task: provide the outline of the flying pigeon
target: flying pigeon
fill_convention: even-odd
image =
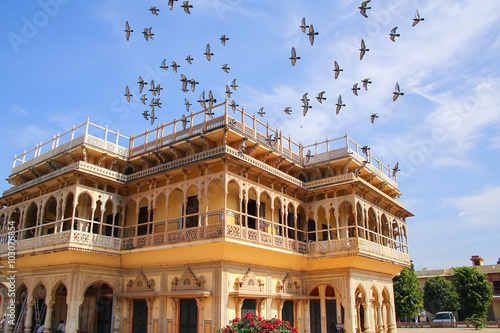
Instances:
[[[192,59],[191,55],[188,55],[185,60],[190,64],[192,64],[193,57]]]
[[[361,15],[365,17],[366,18],[368,18],[367,14],[366,16],[366,11],[367,9],[371,9],[371,7],[367,7],[367,4],[372,0],[370,0],[362,2],[361,6],[357,8],[361,9],[360,10]]]
[[[398,161],[392,170],[392,176],[394,177],[398,171],[400,171],[399,167],[399,163]]]
[[[184,114],[181,119],[182,124],[183,128],[184,131],[186,128],[187,123],[191,122],[190,121],[189,118],[188,120]]]
[[[151,125],[153,125],[155,120],[158,118],[155,116],[154,110],[153,110],[150,117],[151,123]]]
[[[224,72],[229,73],[230,67],[229,68],[227,63],[225,64],[221,67],[221,68]]]
[[[236,84],[236,79],[234,79],[231,83],[230,87],[236,91],[238,89],[235,89],[239,86]]]
[[[144,110],[142,114],[145,119],[148,120],[149,115],[149,111],[148,110]]]
[[[194,80],[196,79],[192,79],[188,81],[191,86],[192,93],[193,91],[194,93],[196,85],[200,83]]]
[[[338,100],[338,102],[336,104],[337,108],[336,106],[336,114],[338,114],[341,108],[341,107],[345,107],[345,104],[342,103],[342,99],[341,95],[339,95]]]
[[[161,69],[168,70],[168,66],[166,66],[166,59],[165,59],[160,63],[162,64],[158,67]]]
[[[179,65],[177,65],[175,61],[172,61],[172,62],[171,66],[174,72],[177,73],[177,69],[181,66]]]
[[[424,18],[421,18],[419,13],[418,8],[415,13],[415,18],[412,20],[414,21],[412,25],[414,27],[419,22],[424,20]]]
[[[258,113],[262,118],[265,113],[263,110],[264,110],[264,107],[261,107],[257,113]]]
[[[154,105],[159,108],[161,108],[162,103],[160,102],[160,98],[156,98],[158,99],[152,99],[153,102],[154,100]]]
[[[306,34],[309,36],[309,40],[311,45],[312,46],[314,42],[314,36],[319,34],[318,32],[314,32],[314,29],[312,23],[309,28],[309,32]]]
[[[205,91],[201,91],[203,92],[200,95],[200,97],[198,101],[203,108],[206,109],[207,107],[205,103],[206,99],[205,101]]]
[[[225,92],[228,98],[231,98],[231,94],[233,93],[230,89],[228,85],[226,85],[226,88]]]
[[[150,39],[154,40],[153,36],[155,35],[151,32],[152,27],[151,26],[148,30],[148,28],[144,28],[143,33],[146,40],[147,42]]]
[[[232,107],[233,113],[237,110],[236,109],[239,105],[235,103],[235,101],[233,100],[230,105]]]
[[[177,0],[169,0],[168,2],[168,6],[170,10],[173,10],[173,2],[175,1],[179,1]]]
[[[218,102],[217,101],[217,100],[213,98],[213,94],[211,90],[209,92],[209,98],[205,101],[209,102],[209,107],[212,108],[214,103]]]
[[[130,91],[128,86],[126,86],[126,93],[123,95],[126,96],[127,101],[130,102],[130,99],[133,95],[130,94]]]
[[[224,47],[225,46],[225,42],[230,39],[228,38],[227,38],[225,34],[220,37],[221,43]]]
[[[359,86],[358,88],[358,83],[355,83],[351,89],[353,91],[354,95],[358,96],[358,90],[360,90]]]
[[[370,50],[366,48],[364,40],[362,38],[361,43],[361,48],[359,49],[360,51],[360,60],[362,60],[365,54],[365,52],[369,51]]]
[[[343,71],[343,69],[340,69],[340,68],[337,61],[334,61],[334,70],[333,70],[335,73],[335,79],[337,79],[339,75],[340,71]]]
[[[291,52],[291,57],[289,58],[291,61],[292,66],[295,66],[297,58],[298,59],[299,59],[301,58],[296,56],[296,51],[294,47],[292,47]]]
[[[185,9],[183,10],[187,13],[190,14],[190,8],[194,8],[193,7],[192,5],[189,5],[189,1],[183,1],[183,4],[180,6]]]
[[[325,94],[325,91],[321,91],[323,92],[320,92],[316,98],[318,101],[318,102],[322,104],[322,101],[325,100],[326,100],[326,98],[322,96]]]
[[[160,95],[161,90],[162,90],[164,89],[160,87],[160,84],[157,84],[155,89],[158,95]]]
[[[394,93],[393,91],[394,96],[393,97],[393,101],[397,101],[396,100],[400,95],[402,96],[405,94],[400,92],[400,88],[398,82],[396,82],[395,89]]]
[[[379,118],[378,117],[377,113],[375,113],[371,115],[371,123],[374,123],[375,118]]]
[[[153,6],[149,9],[153,15],[158,15],[158,11],[160,11],[160,9],[156,8],[158,7]]]
[[[400,34],[397,34],[396,31],[397,27],[395,27],[391,30],[390,34],[390,38],[394,43],[395,41],[395,37],[400,37]]]
[[[292,112],[291,107],[286,107],[284,110],[285,113],[289,115],[291,115]]]
[[[366,78],[362,80],[364,89],[367,90],[367,86],[368,84],[372,84],[372,80],[371,82],[369,78]]]
[[[152,92],[153,95],[156,96],[156,90],[154,82],[154,80],[151,81],[151,82],[149,91]]]
[[[187,112],[191,111],[189,110],[191,105],[192,105],[187,99],[186,97],[185,100],[185,104]]]
[[[214,54],[210,52],[210,44],[207,44],[206,48],[206,52],[203,54],[205,54],[208,61],[212,60],[211,59],[211,56],[215,55]]]
[[[150,106],[152,111],[154,111],[156,106],[155,101],[154,97],[153,99],[152,97],[149,107]]]
[[[182,91],[184,92],[188,92],[187,86],[188,82],[188,81],[185,75],[183,74],[181,74],[181,78],[180,80],[182,83]]]
[[[139,93],[142,93],[144,86],[148,84],[148,83],[143,80],[141,76],[139,76],[139,81],[137,82],[139,85]]]
[[[307,24],[306,26],[306,22],[305,17],[304,17],[301,22],[301,23],[300,27],[303,33],[306,33],[306,29],[310,27]]]
[[[134,31],[130,29],[130,26],[128,21],[126,21],[126,29],[124,30],[126,33],[126,38],[128,42],[130,37],[131,32],[132,32]]]
[[[141,98],[140,99],[141,102],[145,105],[146,105],[146,99],[147,101],[146,94],[143,94]]]

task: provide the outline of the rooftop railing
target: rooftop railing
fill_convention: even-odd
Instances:
[[[243,108],[233,107],[226,101],[211,108],[212,114],[208,114],[206,110],[194,112],[180,119],[174,118],[173,122],[158,124],[156,128],[146,131],[140,135],[128,137],[104,127],[90,123],[88,119],[84,124],[74,127],[66,133],[54,135],[53,139],[45,143],[40,142],[34,149],[14,157],[12,175],[17,173],[73,147],[86,143],[122,156],[127,159],[159,148],[164,147],[196,135],[202,134],[219,127],[230,126],[247,138],[268,147],[294,163],[302,165],[308,165],[345,157],[351,156],[361,162],[366,161],[370,162],[365,167],[397,188],[397,176],[392,174],[390,167],[383,164],[381,159],[377,159],[369,153],[363,156],[361,152],[363,147],[346,134],[340,137],[306,145],[292,141],[290,136],[286,136],[277,128],[273,128],[256,117],[245,112]],[[216,114],[222,107],[224,112]]]

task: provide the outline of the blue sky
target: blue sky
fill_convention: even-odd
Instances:
[[[10,173],[14,155],[33,148],[37,142],[50,140],[54,134],[65,132],[89,118],[92,122],[129,135],[142,133],[151,126],[142,116],[135,83],[140,75],[149,82],[152,78],[164,88],[161,95],[162,109],[157,114],[159,121],[169,122],[185,114],[184,97],[191,101],[197,112],[200,108],[196,102],[202,90],[213,90],[216,99],[223,100],[225,87],[236,77],[239,88],[232,98],[250,114],[264,107],[264,120],[297,142],[307,144],[344,135],[346,131],[361,144],[370,146],[372,154],[392,166],[399,161],[399,187],[403,194],[399,201],[416,216],[407,220],[411,255],[416,268],[445,268],[470,264],[470,255],[481,255],[487,264],[495,264],[500,255],[498,243],[500,228],[497,206],[500,202],[500,181],[496,176],[500,150],[500,61],[498,55],[500,44],[500,1],[373,0],[366,19],[359,14],[360,1],[341,0],[337,1],[192,0],[191,14],[184,13],[178,0],[170,12],[166,0],[148,1],[98,0],[43,0],[38,1],[9,1],[1,5],[0,18],[1,77],[0,108],[2,113],[0,151],[0,171],[6,179]],[[299,28],[302,17],[318,32],[313,47]],[[195,92],[182,93],[180,73],[199,82]],[[368,76],[374,83],[356,97],[350,90],[353,84]],[[305,118],[301,113],[301,97],[308,91],[312,107]],[[174,60],[181,66],[176,73],[157,68],[164,58],[168,65]],[[396,81],[404,94],[395,103],[391,99]],[[289,59],[292,45],[301,58],[293,68]],[[146,41],[140,31],[151,26],[155,40]],[[346,106],[335,116],[335,103],[340,93]],[[360,62],[359,51],[362,38],[370,50]],[[343,70],[338,79],[334,80],[333,63],[336,59]],[[389,32],[396,25],[401,36],[394,43],[389,38]],[[411,27],[416,8],[425,20]],[[128,84],[132,90],[132,103],[127,103],[123,95]],[[208,42],[214,55],[209,63],[203,54]],[[124,30],[126,20],[134,31],[127,43]],[[324,104],[317,103],[314,98],[321,91],[326,91]],[[287,117],[281,110],[290,105],[295,112]],[[224,47],[218,39],[223,33],[230,37]],[[147,9],[156,5],[161,11],[155,16]],[[231,69],[227,75],[220,68],[226,62]],[[379,115],[374,124],[369,123],[372,112]],[[192,66],[184,60],[189,53],[194,59]],[[0,191],[8,189],[9,183],[2,181]]]

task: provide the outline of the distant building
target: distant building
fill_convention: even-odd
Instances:
[[[482,265],[484,259],[477,255],[473,255],[471,258],[472,264],[479,272],[487,275],[487,279],[492,285],[494,295],[492,303],[488,310],[488,321],[500,320],[500,264],[492,265]],[[422,290],[428,278],[438,276],[442,276],[452,282],[454,272],[452,267],[447,269],[428,270],[416,271]],[[459,320],[463,320],[465,318],[460,317],[460,312],[458,310]],[[433,317],[430,314],[430,319]]]
[[[232,319],[251,312],[267,318],[277,317],[288,321],[301,332],[330,333],[340,324],[349,332],[395,332],[395,319],[392,277],[410,264],[405,221],[411,214],[396,200],[400,195],[396,178],[389,168],[348,136],[304,146],[237,108],[234,114],[227,101],[212,109],[220,114],[213,117],[203,111],[155,128],[141,135],[128,137],[87,122],[15,158],[9,181],[13,186],[0,197],[1,243],[0,247],[1,273],[9,276],[8,228],[13,225],[17,231],[15,295],[17,332],[31,332],[44,323],[46,330],[53,330],[61,320],[66,320],[66,332],[183,333],[213,333]],[[1,310],[7,312],[9,284],[4,283]]]

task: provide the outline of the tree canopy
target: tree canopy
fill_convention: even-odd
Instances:
[[[403,269],[400,274],[396,276],[393,280],[395,303],[395,309],[397,317],[413,317],[417,315],[422,307],[423,294],[420,288],[416,273],[415,274],[413,263],[412,263],[411,267]]]
[[[475,315],[482,317],[486,317],[488,309],[491,303],[493,295],[492,285],[486,280],[486,275],[481,273],[474,267],[464,267],[454,268],[453,284],[459,297],[460,308],[465,318]]]
[[[441,311],[448,311],[455,312],[459,307],[458,296],[452,283],[441,276],[435,276],[437,277],[432,277],[427,280],[424,286],[423,304],[425,309],[431,313],[434,314]]]

